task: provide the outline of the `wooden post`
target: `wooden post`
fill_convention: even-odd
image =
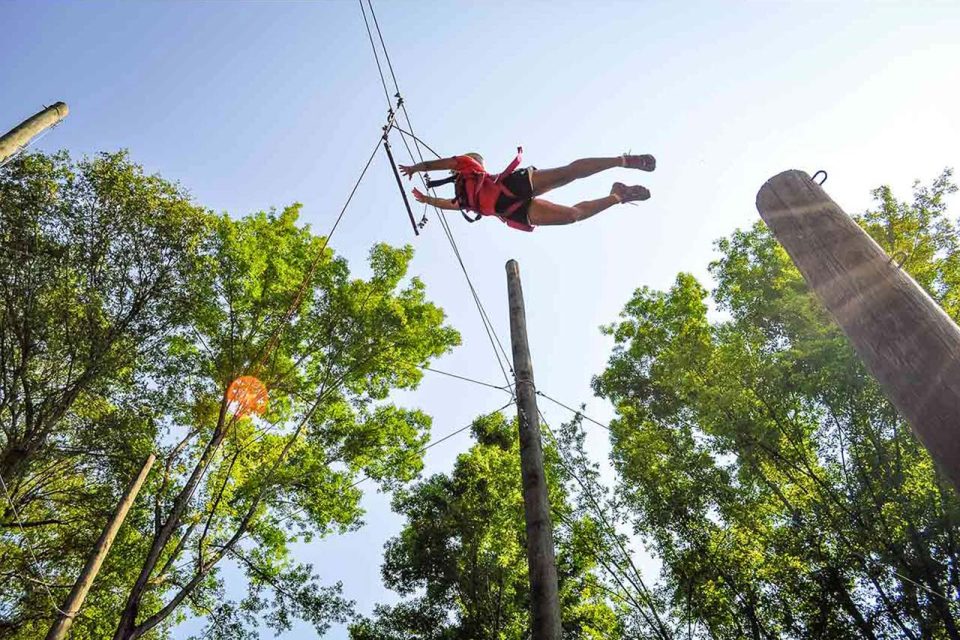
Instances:
[[[516,382],[516,399],[518,411],[522,489],[524,499],[532,616],[532,640],[561,640],[561,622],[551,518],[546,479],[543,468],[543,458],[539,427],[540,422],[525,322],[525,311],[518,262],[511,260],[506,263],[513,358]]]
[[[110,548],[115,537],[150,470],[156,457],[151,453],[146,460],[138,475],[127,488],[111,519],[102,533],[66,601],[61,608],[62,612],[46,636],[46,640],[61,640],[65,637],[82,605],[89,590]]]
[[[876,378],[888,397],[904,417],[944,473],[960,491],[960,329],[931,297],[877,245],[805,172],[795,170],[783,172],[767,181],[759,191],[756,204],[761,216],[851,342],[868,369]]]
[[[0,167],[8,159],[17,153],[24,147],[37,135],[46,129],[58,123],[68,115],[69,110],[65,102],[58,102],[53,105],[32,116],[4,135],[0,139]]]

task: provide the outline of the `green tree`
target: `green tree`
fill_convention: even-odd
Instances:
[[[478,443],[459,456],[451,475],[437,474],[396,495],[393,506],[407,521],[401,533],[387,543],[382,571],[386,586],[408,598],[393,606],[378,606],[372,619],[364,619],[350,627],[353,640],[395,640],[411,638],[434,640],[485,638],[507,640],[529,637],[529,590],[517,427],[498,413],[476,419],[471,429]],[[595,566],[590,556],[578,553],[570,527],[555,526],[562,615],[565,638],[606,638],[618,635],[618,621],[591,573]],[[570,522],[571,511],[556,449],[545,446],[545,468],[550,486],[551,511],[556,522]]]
[[[619,475],[618,494],[631,513],[636,533],[649,540],[662,561],[664,586],[671,596],[675,613],[708,637],[957,638],[957,526],[960,504],[906,424],[900,419],[767,229],[760,224],[717,243],[722,256],[710,267],[718,285],[712,296],[723,317],[710,321],[706,291],[692,276],[681,274],[668,292],[638,289],[616,323],[606,329],[616,343],[606,371],[595,379],[596,392],[614,402],[619,417],[613,424],[613,458]],[[958,232],[946,216],[944,196],[955,190],[947,171],[928,188],[916,187],[913,203],[897,202],[887,187],[875,191],[878,207],[856,218],[956,319]]]
[[[44,625],[75,575],[76,560],[91,548],[119,493],[150,449],[158,430],[158,407],[164,402],[151,381],[161,379],[167,339],[183,331],[195,308],[202,238],[208,233],[210,215],[190,201],[182,189],[158,177],[148,176],[122,152],[74,162],[66,155],[24,154],[0,170],[0,475],[7,493],[0,497],[0,638],[25,628],[24,637],[37,637],[33,624]]]
[[[212,610],[210,635],[228,637],[244,612],[252,611],[276,630],[287,629],[293,616],[311,621],[321,633],[330,621],[342,619],[345,606],[334,589],[318,589],[308,568],[295,564],[288,554],[288,544],[296,539],[349,530],[360,523],[358,477],[365,474],[388,489],[413,478],[421,467],[418,451],[428,436],[429,420],[425,414],[384,403],[391,389],[414,387],[422,377],[420,366],[458,343],[458,334],[445,325],[442,311],[427,301],[420,279],[405,280],[412,249],[378,245],[370,252],[370,279],[351,279],[345,261],[334,257],[323,239],[296,225],[298,206],[277,213],[259,214],[235,222],[223,216],[207,248],[207,303],[197,315],[195,340],[177,341],[170,347],[179,354],[176,387],[169,390],[182,399],[178,411],[169,415],[172,441],[161,478],[152,487],[155,504],[152,526],[143,530],[138,577],[126,596],[115,639],[133,639],[168,621],[183,603],[200,613]],[[271,390],[270,406],[262,421],[232,416],[224,393],[231,380],[253,371]],[[221,606],[222,584],[217,577],[217,565],[228,557],[246,571],[250,587],[247,597],[228,612]]]
[[[601,478],[600,467],[587,452],[583,415],[578,413],[572,421],[561,426],[556,434],[546,425],[546,434],[557,452],[558,470],[568,486],[571,512],[558,522],[569,531],[570,556],[593,570],[582,574],[595,590],[600,591],[619,621],[619,637],[669,639],[678,635],[680,620],[674,616],[669,599],[657,585],[653,584],[640,568],[634,542],[626,533],[631,523],[629,509],[625,509]]]
[[[323,632],[331,621],[347,619],[350,608],[335,586],[318,585],[311,568],[290,557],[292,542],[353,529],[361,524],[359,477],[368,476],[388,490],[415,477],[421,466],[420,448],[429,435],[429,416],[387,403],[390,390],[417,386],[422,364],[455,346],[460,338],[426,296],[422,281],[406,274],[413,250],[377,245],[370,251],[368,279],[351,278],[346,262],[297,222],[299,206],[234,220],[205,213],[177,187],[149,176],[121,154],[73,164],[65,157],[26,156],[0,173],[3,246],[20,253],[3,252],[2,368],[0,407],[9,484],[25,532],[11,509],[2,509],[0,536],[0,636],[32,639],[44,633],[123,488],[150,450],[159,458],[99,575],[71,634],[76,638],[166,636],[169,627],[190,615],[207,616],[206,637],[251,637],[260,623],[282,632],[298,617]],[[258,376],[270,390],[269,408],[262,417],[238,417],[225,398],[229,382],[246,373]],[[236,602],[226,600],[221,567],[227,562],[246,577],[247,594]]]

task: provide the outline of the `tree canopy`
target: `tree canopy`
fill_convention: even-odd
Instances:
[[[421,280],[406,275],[413,249],[377,245],[370,250],[368,279],[351,278],[346,262],[297,222],[299,205],[237,219],[214,215],[193,204],[179,187],[144,173],[122,153],[74,163],[65,156],[27,156],[6,167],[0,177],[4,207],[1,239],[23,256],[4,270],[2,421],[5,478],[18,513],[3,509],[2,634],[32,639],[50,624],[53,601],[61,602],[122,488],[151,449],[160,452],[160,461],[144,487],[74,628],[73,637],[133,639],[153,629],[164,630],[190,612],[209,617],[208,637],[238,637],[262,622],[281,632],[297,617],[313,623],[320,633],[350,610],[337,585],[319,586],[310,568],[290,557],[290,542],[350,530],[361,523],[359,478],[365,476],[388,488],[412,479],[422,466],[420,450],[429,435],[429,416],[388,403],[390,390],[417,386],[421,366],[459,343],[458,333],[444,323],[444,312],[428,301]],[[233,378],[253,373],[270,388],[269,410],[261,417],[233,415],[225,391]],[[247,576],[248,594],[241,602],[225,602],[219,568],[227,560]]]
[[[718,242],[720,257],[713,264],[715,314],[710,314],[708,291],[690,275],[681,273],[668,291],[639,288],[616,322],[605,329],[616,343],[606,370],[594,380],[596,392],[614,402],[618,416],[612,425],[618,494],[629,509],[635,533],[649,542],[663,563],[662,577],[676,614],[697,626],[703,637],[958,637],[957,497],[910,430],[888,402],[769,231],[760,223]],[[898,202],[886,186],[875,191],[877,207],[855,218],[956,320],[958,233],[946,214],[944,196],[955,190],[947,171],[928,187],[916,186],[913,203]]]
[[[395,494],[393,508],[407,519],[401,533],[386,544],[382,571],[385,585],[408,599],[392,606],[378,606],[373,618],[363,620],[350,627],[353,640],[444,640],[482,638],[514,640],[530,637],[529,589],[517,422],[509,422],[499,413],[479,417],[471,428],[477,443],[458,457],[451,474],[437,474]],[[557,524],[555,530],[564,638],[599,639],[617,635],[617,618],[590,574],[595,564],[589,555],[581,554],[570,528]],[[568,502],[565,479],[555,448],[545,447],[545,467],[554,522],[570,522],[572,510]]]
[[[31,639],[45,634],[124,488],[151,451],[159,457],[72,628],[76,639],[170,637],[173,626],[190,617],[204,618],[203,638],[257,638],[263,626],[278,634],[305,620],[322,636],[332,624],[349,623],[352,640],[524,639],[531,634],[517,425],[497,412],[474,420],[474,443],[448,472],[420,477],[431,417],[390,401],[393,390],[416,388],[425,365],[457,346],[460,337],[409,270],[413,250],[381,244],[370,247],[366,279],[354,277],[347,262],[299,220],[300,205],[235,217],[206,210],[178,185],[146,173],[123,152],[75,161],[62,154],[25,154],[0,169],[0,580],[0,638]],[[555,430],[542,424],[566,638],[960,638],[960,501],[765,226],[759,223],[717,241],[712,290],[685,272],[665,291],[639,287],[615,322],[603,328],[614,346],[592,389],[614,406],[609,470],[589,452],[582,415]],[[885,186],[874,191],[875,206],[855,219],[955,320],[960,320],[960,235],[945,206],[955,187],[949,170],[902,202]],[[359,618],[338,583],[321,585],[312,567],[294,558],[292,544],[356,530],[362,523],[361,480],[393,493],[393,508],[406,522],[385,547],[381,576],[401,600]],[[227,390],[242,375],[263,382],[270,396],[263,414],[238,413]],[[226,569],[242,579],[242,596],[225,584]],[[655,571],[640,568],[640,546],[654,559]]]

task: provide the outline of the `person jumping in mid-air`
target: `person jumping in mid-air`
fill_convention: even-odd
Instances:
[[[468,210],[480,214],[472,222],[484,215],[496,216],[513,228],[529,231],[540,225],[564,225],[584,220],[618,203],[647,200],[650,196],[649,190],[642,186],[630,186],[617,182],[613,184],[610,195],[571,206],[560,205],[540,198],[543,194],[576,180],[611,168],[622,167],[651,171],[655,170],[656,162],[652,155],[624,155],[613,157],[579,159],[563,167],[541,170],[532,167],[516,170],[521,161],[522,149],[518,149],[518,154],[506,169],[497,176],[486,173],[481,155],[474,153],[418,163],[411,166],[399,165],[400,171],[410,179],[414,173],[449,169],[453,175],[445,180],[427,181],[428,187],[455,182],[456,195],[453,199],[435,198],[414,189],[413,194],[417,201],[448,210]]]

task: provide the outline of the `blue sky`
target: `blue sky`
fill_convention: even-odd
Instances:
[[[416,132],[443,155],[479,150],[492,170],[508,163],[517,144],[524,145],[527,163],[546,168],[585,156],[649,151],[659,158],[654,175],[615,170],[566,187],[550,197],[569,204],[606,194],[613,180],[645,183],[654,196],[639,207],[617,207],[581,224],[521,234],[491,219],[468,226],[455,214],[449,219],[477,289],[503,340],[509,339],[504,264],[511,257],[520,261],[538,387],[572,405],[585,400],[593,416],[609,420],[610,408],[590,395],[589,378],[601,371],[610,348],[597,326],[613,321],[636,286],[668,287],[679,270],[705,278],[715,239],[756,221],[755,194],[766,178],[788,168],[829,170],[828,193],[851,214],[869,206],[869,189],[889,183],[905,198],[914,179],[930,180],[946,166],[960,166],[957,71],[960,54],[960,6],[952,3],[702,2],[380,2],[374,4]],[[378,137],[387,111],[359,8],[356,2],[36,2],[0,1],[0,127],[12,126],[44,105],[62,99],[72,107],[68,120],[37,144],[44,150],[66,148],[76,155],[125,148],[148,170],[182,182],[201,204],[237,215],[297,201],[317,233],[328,229]],[[374,241],[416,244],[415,270],[464,336],[464,345],[437,366],[493,382],[500,374],[461,275],[436,219],[415,240],[384,156],[378,155],[332,243],[361,272],[364,256]],[[328,581],[341,580],[362,613],[393,597],[379,584],[381,546],[402,524],[389,510],[388,496],[367,496],[367,526],[352,534],[320,541],[296,549]],[[430,412],[439,436],[504,403],[498,392],[429,376],[418,390],[397,399]],[[465,433],[428,452],[428,472],[445,470],[470,441]],[[593,434],[590,447],[601,460],[608,449],[602,434]],[[562,409],[542,406],[551,421],[567,418]],[[177,633],[184,638],[199,626],[188,622]],[[313,637],[301,628],[289,637]],[[346,638],[339,628],[328,637]]]

